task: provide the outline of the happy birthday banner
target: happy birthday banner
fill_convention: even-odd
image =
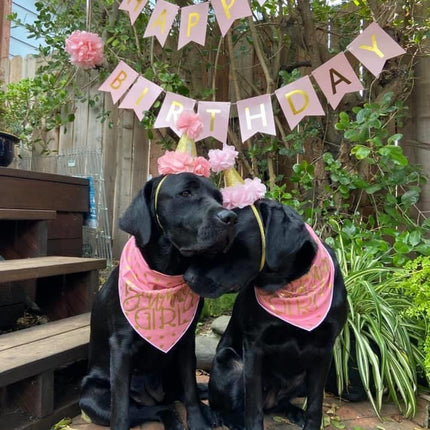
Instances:
[[[180,49],[188,43],[192,41],[200,44],[204,46],[206,37],[209,2],[205,2],[195,5],[180,7],[164,0],[158,0],[151,15],[145,32],[143,37],[155,36],[163,47],[177,14],[181,9],[181,15],[179,36],[178,43],[178,49]],[[236,19],[244,18],[252,15],[251,9],[247,0],[211,0],[211,4],[215,14],[222,36],[225,36],[231,26]],[[149,0],[123,0],[118,9],[128,11],[132,26],[135,21]],[[261,6],[266,0],[258,0]]]
[[[311,116],[324,116],[325,113],[314,88],[310,76],[316,81],[322,92],[333,109],[337,107],[345,94],[362,90],[363,86],[354,71],[345,54],[341,52],[316,69],[312,73],[276,90],[275,95],[292,131],[304,117]],[[145,112],[150,110],[156,100],[164,90],[159,86],[141,76],[122,60],[98,90],[111,93],[114,105],[125,95],[118,108],[133,109],[139,120],[143,119]],[[376,23],[371,23],[346,49],[355,57],[377,78],[380,74],[387,60],[405,53],[404,49],[399,45]],[[274,116],[271,97],[272,93],[236,101],[242,143],[258,132],[271,135],[276,135]],[[203,123],[203,131],[197,141],[211,136],[224,144],[226,144],[231,102],[218,102],[198,101],[198,111]],[[169,127],[178,135],[182,134],[176,129],[175,124],[183,110],[194,110],[196,100],[167,91],[153,128]],[[167,3],[163,0],[159,0],[157,6],[160,2]]]

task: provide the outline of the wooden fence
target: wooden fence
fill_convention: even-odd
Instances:
[[[159,155],[159,146],[151,145],[146,132],[139,124],[134,112],[118,108],[112,105],[110,94],[100,94],[100,102],[93,106],[86,103],[77,102],[75,109],[75,121],[52,134],[52,139],[49,146],[55,155],[44,157],[34,152],[32,154],[24,153],[22,159],[16,159],[11,167],[22,168],[44,172],[64,174],[73,174],[73,168],[63,171],[59,171],[65,165],[58,162],[58,157],[72,155],[85,159],[85,154],[101,153],[102,161],[102,170],[108,218],[112,240],[112,250],[114,258],[118,257],[128,235],[118,229],[118,219],[125,210],[133,197],[151,175],[156,175],[154,161]],[[14,82],[26,77],[34,77],[38,64],[38,60],[30,56],[25,58],[16,57],[1,64],[5,83]],[[103,124],[98,117],[102,110],[111,110],[111,127],[106,120]],[[97,92],[97,87],[88,89],[89,93]]]
[[[90,154],[96,152],[102,153],[102,168],[109,226],[111,231],[114,259],[118,257],[127,237],[125,233],[118,230],[118,219],[129,204],[132,198],[151,175],[156,176],[156,160],[160,154],[160,146],[155,144],[151,145],[146,132],[139,124],[133,112],[112,106],[110,95],[105,95],[97,91],[97,86],[87,90],[93,94],[97,92],[100,97],[100,102],[94,106],[77,102],[75,109],[76,120],[64,129],[59,130],[54,134],[50,148],[60,156],[71,154]],[[412,163],[422,164],[425,173],[429,174],[430,164],[430,146],[428,122],[429,114],[428,99],[427,95],[430,87],[428,57],[421,57],[416,68],[417,84],[414,92],[409,101],[411,116],[403,128],[404,137],[401,143]],[[24,77],[33,77],[38,65],[36,59],[30,56],[23,59],[17,56],[10,61],[0,62],[0,78],[7,82],[15,82]],[[45,172],[73,174],[73,172],[64,172],[58,170],[60,164],[52,157],[41,157],[36,154],[31,154],[31,165],[15,166]],[[216,83],[217,93],[221,100],[235,100],[228,73],[221,73]],[[245,63],[251,57],[241,55],[236,59],[241,62],[237,69],[245,70],[245,75],[241,75],[241,80],[246,84],[252,81],[254,74],[252,64]],[[423,186],[423,192],[419,207],[427,216],[430,212],[430,182]],[[111,128],[107,122],[102,123],[98,117],[103,110],[111,112]],[[189,85],[193,85],[193,79],[203,83],[203,76],[198,79],[196,74],[190,78]],[[230,68],[225,64],[226,71]]]

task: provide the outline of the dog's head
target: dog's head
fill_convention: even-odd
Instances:
[[[213,184],[206,178],[189,173],[181,173],[164,177],[157,177],[147,182],[134,199],[119,221],[120,228],[135,237],[137,246],[143,250],[158,248],[173,248],[183,257],[189,257],[201,254],[212,255],[227,249],[233,238],[237,214],[222,207],[222,196]]]
[[[250,207],[235,210],[238,216],[234,241],[227,253],[217,256],[210,261],[200,261],[196,264],[192,264],[185,273],[184,277],[188,284],[195,292],[204,297],[218,297],[225,293],[238,291],[251,283],[268,291],[274,291],[284,286],[289,282],[300,277],[309,270],[316,252],[316,246],[309,234],[302,219],[294,210],[275,201],[265,199],[257,201],[255,205],[260,213],[263,222],[266,240],[266,255],[264,267],[260,272],[260,266],[262,251],[260,231],[255,216]]]

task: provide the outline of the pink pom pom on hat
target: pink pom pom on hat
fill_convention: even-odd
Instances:
[[[256,200],[264,197],[266,192],[266,187],[259,178],[249,179],[243,180],[239,173],[234,166],[238,153],[233,146],[225,145],[222,150],[210,150],[208,154],[211,168],[215,173],[224,172],[224,177],[225,187],[220,190],[223,196],[223,204],[227,209],[242,208],[254,204]]]
[[[192,111],[183,111],[177,121],[176,126],[182,133],[182,134],[175,151],[168,151],[158,159],[158,170],[159,174],[176,174],[186,172],[193,173],[200,176],[209,177],[210,173],[210,166],[208,161],[203,157],[197,156],[195,141],[203,129],[203,125],[198,114],[196,114]]]

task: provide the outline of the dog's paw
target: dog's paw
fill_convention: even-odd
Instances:
[[[304,410],[290,403],[285,411],[285,415],[288,420],[297,425],[301,427],[304,427],[305,423],[305,414]]]
[[[180,420],[177,414],[172,410],[166,409],[168,410],[163,411],[159,413],[160,420],[164,426],[164,430],[185,430],[184,426]]]
[[[212,412],[210,408],[202,403],[200,405],[187,408],[187,424],[188,430],[210,430],[213,426],[213,422],[214,420]]]

